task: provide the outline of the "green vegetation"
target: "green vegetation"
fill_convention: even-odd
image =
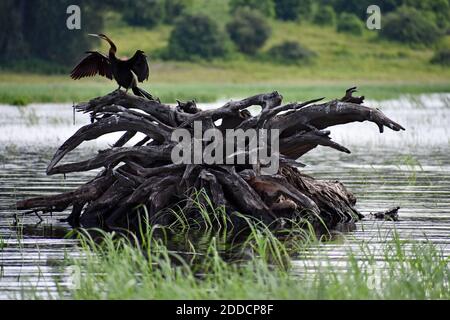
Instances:
[[[419,160],[417,160],[414,156],[410,155],[406,156],[404,156],[399,159],[400,161],[399,160],[400,165],[406,166],[406,170],[404,170],[404,171],[407,176],[408,185],[416,185],[418,176],[418,172],[419,173],[424,171],[422,166]],[[397,166],[399,167],[398,163]]]
[[[170,250],[166,239],[171,231],[155,228],[142,231],[139,239],[131,235],[126,238],[113,233],[97,232],[103,237],[101,242],[95,240],[89,232],[81,231],[80,238],[83,258],[67,262],[81,269],[80,277],[74,279],[75,286],[69,293],[71,298],[80,299],[449,299],[450,271],[448,267],[449,259],[444,257],[443,250],[429,243],[417,243],[400,240],[396,234],[380,249],[375,249],[366,243],[351,251],[339,262],[345,262],[345,268],[338,268],[320,254],[320,247],[312,232],[301,229],[284,230],[283,241],[266,227],[248,220],[250,230],[247,240],[238,244],[224,246],[231,230],[218,232],[207,232],[202,241],[191,241],[188,234],[178,231],[186,239],[184,248],[175,252]],[[225,261],[222,254],[225,247],[228,253],[235,252],[235,262]],[[312,248],[319,251],[316,258],[310,254]],[[378,258],[380,254],[384,262],[381,268]],[[291,255],[296,261],[295,265],[291,264]],[[316,272],[301,272],[313,268]]]
[[[272,82],[257,84],[259,83],[222,83],[213,81],[209,83],[199,83],[193,81],[189,83],[170,83],[169,81],[151,85],[141,85],[144,89],[161,98],[163,102],[176,104],[176,99],[187,100],[195,99],[200,103],[212,102],[223,99],[229,99],[239,97],[244,97],[263,92],[271,92],[277,89],[283,96],[285,102],[294,101],[302,101],[323,96],[329,99],[342,97],[346,89],[356,83],[352,81],[342,81],[338,84],[334,83],[318,82],[309,84],[303,83],[293,84]],[[7,104],[24,105],[35,102],[40,103],[49,103],[64,102],[68,103],[86,101],[95,97],[104,95],[116,89],[116,85],[112,82],[88,80],[74,84],[72,80],[59,76],[35,76],[25,79],[17,75],[10,75],[16,80],[12,82],[0,82],[0,101]],[[416,94],[442,92],[450,92],[450,84],[431,84],[409,83],[390,84],[376,83],[365,83],[359,82],[360,88],[360,93],[365,95],[371,99],[388,99],[397,98],[402,94]],[[202,76],[204,70],[196,70]],[[189,72],[185,72],[187,77]],[[194,80],[196,76],[191,76]]]
[[[337,31],[340,32],[347,33],[355,35],[362,35],[364,26],[362,22],[356,15],[348,13],[342,13],[339,17],[337,25]]]
[[[419,11],[413,8],[406,7],[402,7],[386,16],[384,24],[380,34],[383,37],[387,39],[416,45],[418,44],[429,45],[435,43],[441,36],[439,29],[433,22],[428,19]]]
[[[273,1],[274,0],[229,0],[229,4],[230,12],[233,14],[238,10],[242,8],[247,8],[257,10],[267,17],[271,18],[275,16],[275,5]]]
[[[252,10],[245,8],[236,11],[232,20],[226,26],[228,32],[231,39],[236,45],[239,51],[250,55],[254,54],[262,47],[269,37],[271,33],[271,29],[269,25],[262,14],[255,10]]]
[[[165,58],[179,60],[211,59],[217,57],[222,57],[226,55],[227,50],[225,36],[216,23],[212,19],[205,15],[200,14],[198,15],[184,15],[178,19],[170,36],[168,43],[168,47],[164,55]]]
[[[282,43],[271,48],[268,52],[270,58],[281,63],[293,64],[300,63],[304,63],[311,59],[311,58],[315,56],[315,53],[299,44],[298,42],[290,41],[286,41]]]
[[[340,19],[338,30],[360,34],[357,22],[366,18],[366,10],[369,5],[376,4],[380,6],[383,13],[390,12],[390,18],[396,27],[386,33],[388,39],[404,42],[419,41],[415,38],[428,32],[429,38],[422,37],[426,43],[433,43],[448,31],[450,24],[450,5],[447,0],[401,0],[377,1],[335,0],[315,2],[308,0],[225,0],[221,1],[191,0],[187,1],[177,0],[146,0],[142,1],[122,0],[106,0],[101,2],[89,0],[61,1],[56,5],[51,0],[41,0],[37,6],[11,0],[4,0],[0,6],[0,65],[11,69],[30,58],[57,65],[69,66],[75,62],[80,46],[88,49],[96,43],[86,38],[86,32],[69,30],[61,27],[66,21],[67,15],[66,10],[69,4],[77,5],[83,8],[83,30],[93,30],[109,32],[109,28],[103,28],[104,23],[109,24],[111,13],[119,15],[123,26],[144,26],[150,28],[158,27],[162,24],[173,26],[178,17],[200,13],[208,16],[222,28],[235,13],[243,8],[258,10],[269,21],[276,19],[283,21],[312,21],[321,25],[332,22],[332,12],[337,11],[350,19]],[[415,28],[410,32],[397,29],[409,29],[410,25]],[[409,25],[397,24],[399,19]],[[349,18],[349,14],[354,15],[360,19]],[[39,37],[40,34],[45,34],[45,37]],[[212,46],[217,46],[213,41]]]
[[[56,2],[52,0],[28,1],[2,0],[0,4],[0,66],[12,66],[26,62],[29,58],[41,62],[45,65],[49,63],[58,66],[72,64],[79,56],[81,47],[88,49],[94,42],[90,40],[85,30],[102,30],[103,22],[101,15],[101,2],[92,0],[62,0]],[[75,3],[83,7],[83,30],[70,30],[66,28],[67,8]]]
[[[336,21],[336,14],[334,10],[331,6],[325,6],[316,12],[316,13],[314,17],[314,22],[315,24],[324,26],[327,25],[334,25]]]
[[[274,0],[275,6],[275,10],[277,19],[289,21],[290,20],[299,20],[307,19],[312,13],[312,8],[313,0]]]
[[[230,8],[241,9],[246,6],[264,12],[266,7],[280,10],[283,0],[254,1],[250,2],[232,1],[189,0],[180,5],[179,0],[165,0],[165,21],[151,28],[131,26],[124,20],[122,6],[124,2],[137,2],[126,0],[110,0],[105,2],[107,6],[96,7],[95,14],[101,14],[104,20],[104,29],[92,25],[87,29],[106,33],[117,43],[119,56],[130,56],[139,48],[148,54],[150,61],[150,82],[142,84],[145,89],[160,96],[165,101],[174,103],[175,99],[195,98],[200,102],[209,102],[218,99],[250,95],[258,90],[269,91],[278,90],[283,93],[286,101],[325,95],[331,98],[340,97],[347,86],[359,85],[368,98],[394,98],[402,94],[410,94],[449,91],[450,70],[445,63],[438,63],[445,54],[435,54],[435,48],[431,45],[415,47],[381,38],[378,31],[363,30],[361,35],[337,32],[333,20],[334,12],[351,12],[365,18],[366,1],[327,1],[328,7],[314,1],[310,19],[295,21],[267,18],[272,34],[254,56],[249,56],[234,50],[226,33],[226,26],[232,19]],[[84,100],[112,91],[116,85],[99,77],[72,82],[67,76],[74,64],[92,44],[102,51],[107,51],[106,43],[88,42],[75,31],[64,42],[57,36],[45,40],[46,47],[19,51],[33,55],[19,61],[11,60],[12,48],[18,48],[22,45],[11,40],[9,35],[18,34],[12,30],[7,34],[0,30],[0,103],[25,104],[33,102],[68,102]],[[315,53],[315,58],[305,63],[302,54],[287,52],[283,62],[269,51],[274,47],[280,47],[287,43],[299,43],[302,47]],[[417,7],[429,21],[441,20],[447,11],[442,1],[420,1]],[[70,46],[71,53],[66,56],[71,62],[59,62],[59,58],[44,59],[42,54],[63,52],[65,46]],[[382,12],[395,12],[398,8],[397,1],[380,1]],[[203,15],[198,25],[187,20],[192,16]],[[14,1],[6,0],[0,6],[15,6]],[[416,5],[412,0],[400,0],[401,4]],[[450,36],[444,36],[440,42],[450,42]],[[445,26],[439,26],[441,32],[445,31]],[[62,75],[36,75],[57,73]],[[8,20],[0,19],[0,25]],[[168,16],[170,9],[175,13]],[[48,22],[58,20],[48,18]],[[54,49],[56,42],[59,49]]]
[[[168,23],[172,23],[173,20],[177,18],[183,13],[187,10],[186,9],[192,6],[192,1],[190,0],[165,0],[165,7],[164,22]]]
[[[248,229],[236,231],[221,208],[213,209],[207,201],[197,201],[194,196],[193,200],[200,213],[197,221],[188,221],[180,210],[178,220],[169,228],[151,227],[144,221],[140,230],[135,234],[106,233],[100,230],[74,230],[67,237],[76,235],[80,242],[80,254],[75,258],[68,257],[60,267],[70,267],[77,272],[72,275],[70,288],[61,285],[58,298],[89,299],[443,299],[450,299],[450,277],[449,258],[445,256],[444,249],[430,242],[416,242],[412,240],[402,240],[395,230],[388,234],[378,234],[377,238],[361,242],[355,246],[349,246],[344,256],[340,257],[338,265],[328,254],[328,243],[336,245],[349,239],[341,237],[331,240],[327,237],[318,238],[307,221],[287,221],[288,228],[272,230],[259,222],[246,218]],[[41,298],[32,288],[23,288],[24,297]]]
[[[366,17],[366,11],[368,6],[373,5],[378,5],[383,13],[386,13],[396,9],[395,8],[401,5],[405,1],[410,1],[408,0],[332,0],[327,2],[333,7],[335,11],[339,13],[346,12],[355,14],[362,19]]]
[[[165,0],[143,0],[132,3],[134,4],[125,6],[123,16],[124,20],[130,25],[135,26],[140,26],[153,27],[163,22],[165,18]]]
[[[192,1],[188,0],[145,0],[139,1],[131,0],[110,0],[105,3],[112,1],[111,8],[123,13],[123,18],[126,23],[131,26],[142,26],[152,28],[163,23],[172,24],[174,20],[186,12],[188,8],[192,7]]]
[[[399,5],[403,5],[415,8],[421,12],[429,19],[435,23],[445,34],[446,30],[450,27],[450,2],[447,0],[404,0],[400,1]]]
[[[445,66],[450,66],[450,48],[444,48],[440,49],[436,52],[431,61],[431,62],[435,64],[439,64]]]
[[[4,247],[5,249],[7,245],[6,246],[6,242],[0,234],[0,252],[3,251]],[[1,276],[1,272],[0,274]]]

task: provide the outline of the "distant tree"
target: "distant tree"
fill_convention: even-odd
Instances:
[[[27,52],[27,47],[24,36],[23,24],[23,20],[25,17],[25,12],[27,8],[25,0],[20,1],[12,0],[2,0],[0,3],[0,57],[4,58],[17,57],[17,55],[23,55],[24,52]]]
[[[410,7],[414,8],[419,11],[426,14],[429,18],[433,20],[436,25],[445,33],[450,27],[450,0],[403,0],[403,4]]]
[[[312,6],[313,0],[275,0],[275,5],[276,17],[281,20],[289,20],[308,19],[312,14]]]
[[[315,14],[314,19],[314,23],[318,24],[319,25],[334,25],[336,22],[336,15],[334,10],[331,6],[327,5],[328,6],[319,7],[319,8]]]
[[[262,47],[269,37],[271,33],[271,29],[264,17],[260,12],[246,8],[244,8],[237,11],[236,12],[233,19],[228,23],[226,27],[231,39],[236,45],[241,52],[248,54],[254,54],[258,49]]]
[[[394,10],[401,5],[404,0],[333,0],[327,1],[333,6],[336,12],[340,13],[345,12],[349,13],[354,14],[361,18],[365,18],[367,15],[367,10],[368,6],[373,5],[378,5],[383,13],[387,13]]]
[[[402,7],[394,12],[388,14],[384,19],[383,26],[380,33],[380,36],[387,39],[412,44],[422,44],[429,45],[434,43],[442,36],[442,32],[438,28],[434,22],[426,17],[419,11],[413,8],[406,7]]]
[[[275,5],[273,0],[230,0],[229,4],[231,13],[234,13],[238,10],[245,7],[256,10],[260,11],[261,13],[267,17],[274,17],[275,15]]]
[[[191,5],[193,0],[116,0],[104,0],[101,2],[111,10],[122,13],[124,19],[129,25],[153,27],[162,22],[171,24],[178,17]]]
[[[168,23],[170,23],[175,19],[181,15],[186,9],[186,8],[190,6],[192,1],[188,0],[165,0],[165,14],[164,21]]]
[[[87,32],[100,32],[103,25],[102,12],[103,6],[100,2],[92,0],[62,0],[58,1],[48,0],[31,1],[25,0],[1,0],[0,5],[0,60],[9,62],[23,60],[40,60],[62,65],[69,65],[75,62],[85,50],[89,49],[94,42],[87,36]],[[68,5],[79,5],[82,10],[82,30],[69,30],[66,26],[67,15],[66,10]]]
[[[286,41],[278,45],[273,46],[268,52],[268,55],[271,60],[287,64],[297,64],[303,62],[308,61],[316,55],[314,52],[304,47],[297,42],[291,41]]]
[[[438,50],[437,50],[434,55],[432,59],[431,58],[431,63],[446,66],[450,66],[450,48],[442,48]]]
[[[153,27],[163,22],[165,17],[166,4],[165,0],[141,0],[137,1],[133,0],[128,0],[127,4],[123,10],[123,19],[129,24],[135,26],[140,26]]]
[[[227,43],[225,34],[219,28],[216,22],[207,16],[203,15],[185,14],[178,18],[170,35],[167,49],[164,58],[179,60],[192,60],[200,58],[209,59],[226,56],[227,50]]]
[[[448,29],[450,26],[450,0],[321,0],[322,5],[327,4],[332,5],[336,12],[340,13],[343,12],[352,13],[357,15],[362,19],[367,16],[366,10],[369,5],[378,5],[380,8],[382,13],[385,14],[392,12],[403,6],[408,6],[414,8],[427,16],[428,18],[433,19],[437,26],[443,29]]]
[[[345,33],[349,33],[355,35],[361,35],[363,31],[364,25],[363,27],[363,22],[354,14],[346,13],[344,12],[339,16],[337,26],[337,31],[340,32]]]

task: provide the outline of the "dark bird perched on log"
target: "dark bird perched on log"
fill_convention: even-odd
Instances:
[[[149,68],[146,57],[143,51],[137,50],[131,59],[123,60],[116,57],[117,48],[113,41],[103,34],[88,34],[91,36],[97,37],[106,41],[109,43],[110,47],[108,57],[97,51],[87,51],[88,55],[71,71],[71,78],[75,80],[85,77],[90,77],[98,74],[112,80],[113,78],[119,84],[119,91],[122,86],[127,92],[130,88],[135,95],[144,97],[154,101],[153,96],[144,90],[137,87],[137,83],[148,79],[149,75]]]

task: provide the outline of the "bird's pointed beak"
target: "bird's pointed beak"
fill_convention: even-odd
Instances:
[[[90,34],[92,33],[88,34],[88,36],[91,36],[100,38],[101,37],[97,34]]]

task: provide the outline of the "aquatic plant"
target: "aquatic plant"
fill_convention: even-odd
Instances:
[[[400,240],[397,234],[381,248],[375,249],[368,243],[363,243],[355,250],[349,250],[342,261],[345,267],[339,267],[319,254],[315,258],[307,255],[310,250],[303,248],[295,253],[294,264],[278,263],[287,257],[286,252],[294,253],[288,249],[289,240],[281,241],[257,225],[251,225],[251,234],[246,245],[241,248],[251,248],[254,255],[234,262],[227,262],[218,248],[217,237],[213,236],[206,248],[184,253],[170,251],[163,240],[154,238],[155,227],[146,234],[146,247],[135,245],[138,240],[121,237],[117,239],[117,235],[103,233],[101,243],[97,243],[88,233],[84,232],[80,234],[84,258],[72,262],[82,270],[82,274],[78,280],[78,286],[69,289],[69,296],[77,299],[344,299],[448,299],[450,295],[449,283],[450,283],[449,259],[444,256],[442,249],[430,243],[423,243]],[[377,258],[380,254],[384,259],[381,265]],[[267,259],[267,252],[277,259]],[[309,249],[321,249],[319,244]]]
[[[74,257],[73,249],[57,267],[61,271],[55,280],[57,287],[57,294],[49,288],[43,291],[30,284],[23,288],[22,298],[126,299],[446,299],[450,298],[450,281],[449,258],[445,256],[442,248],[430,242],[421,242],[401,239],[395,230],[387,233],[380,228],[375,237],[357,242],[356,246],[349,246],[338,262],[329,253],[331,240],[334,245],[344,241],[351,241],[351,234],[339,238],[316,234],[315,229],[308,221],[283,221],[284,228],[272,228],[248,216],[240,216],[247,224],[247,229],[239,230],[229,223],[222,223],[220,228],[213,224],[205,226],[206,221],[221,220],[220,209],[204,206],[209,201],[196,201],[202,194],[201,190],[196,192],[195,207],[202,207],[209,220],[200,215],[195,220],[179,211],[179,222],[167,227],[150,225],[145,205],[138,209],[143,211],[139,230],[135,234],[128,231],[116,232],[107,232],[97,229],[85,229],[73,230],[66,236],[79,238],[78,254]]]
[[[0,234],[0,252],[3,251],[4,248],[6,248],[6,243],[2,236]]]

